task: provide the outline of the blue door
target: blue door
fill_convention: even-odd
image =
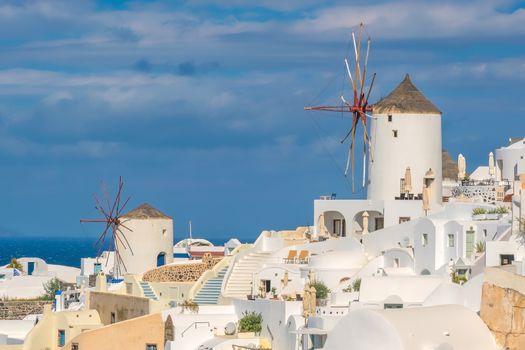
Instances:
[[[158,267],[161,266],[165,265],[165,253],[161,252],[163,253],[159,253],[157,257],[157,265]]]
[[[34,270],[35,264],[34,262],[28,262],[28,275],[32,275]]]
[[[65,330],[58,330],[58,345],[59,347],[63,347],[65,344]]]

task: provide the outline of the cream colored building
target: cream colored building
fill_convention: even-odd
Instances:
[[[38,323],[27,335],[22,350],[51,350],[60,349],[70,340],[85,331],[99,328],[103,326],[100,320],[97,310],[74,311],[51,312],[50,306],[46,306],[43,317]]]

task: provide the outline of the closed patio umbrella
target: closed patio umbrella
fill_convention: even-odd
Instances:
[[[409,193],[412,192],[412,186],[411,175],[411,171],[410,167],[406,167],[404,179],[405,180],[404,187],[404,191],[405,193]]]
[[[489,164],[488,162],[489,168],[489,174],[492,178],[495,174],[495,169],[494,156],[492,152],[490,152],[489,155]]]
[[[369,215],[367,211],[364,211],[362,215],[362,221],[363,225],[362,230],[362,235],[364,235],[368,233],[369,219]]]
[[[464,179],[466,175],[466,161],[465,157],[461,154],[459,154],[458,157],[458,180],[460,180],[460,181]]]
[[[310,297],[309,304],[309,309],[310,315],[315,315],[316,311],[316,289],[312,286],[313,287],[310,287],[309,299]]]
[[[429,209],[430,211],[429,201],[430,203],[430,188],[424,186],[423,188],[422,195],[422,199],[423,209],[425,213],[425,216],[427,213]]]
[[[305,318],[309,317],[310,313],[310,297],[311,299],[310,293],[310,289],[308,285],[305,285],[304,291],[303,294],[302,307],[303,305],[303,317]]]

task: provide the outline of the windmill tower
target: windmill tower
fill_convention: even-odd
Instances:
[[[125,272],[133,274],[143,273],[147,271],[173,262],[173,219],[147,203],[145,203],[127,213],[122,215],[121,219],[129,230],[126,234],[127,242],[133,247],[133,251],[119,246],[124,242],[118,241],[116,243],[125,266]]]
[[[407,74],[402,82],[387,96],[373,106],[373,116],[370,127],[373,155],[369,162],[368,192],[367,197],[372,200],[390,200],[400,196],[407,167],[411,168],[411,184],[415,196],[424,192],[424,186],[428,188],[430,193],[429,203],[431,207],[442,203],[442,145],[441,122],[442,112],[416,88]]]

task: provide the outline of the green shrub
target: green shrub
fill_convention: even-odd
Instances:
[[[488,214],[499,214],[499,212],[498,208],[492,208],[488,210],[487,213]]]
[[[507,214],[509,213],[509,209],[507,207],[501,206],[497,208],[498,213],[501,214]]]
[[[45,293],[42,297],[42,299],[47,300],[54,300],[57,292],[62,289],[62,282],[56,278],[54,278],[43,284],[43,285]]]
[[[475,246],[476,253],[481,253],[485,252],[486,244],[486,243],[482,241],[478,241]]]
[[[353,281],[352,286],[354,291],[358,292],[360,291],[361,279],[362,278],[358,278]]]
[[[239,332],[251,332],[260,333],[262,330],[262,321],[263,321],[261,313],[257,313],[253,311],[245,311],[242,318],[239,321]]]
[[[182,309],[181,311],[187,310],[193,313],[198,313],[199,309],[199,305],[191,299],[186,299],[188,300],[185,300],[181,303],[179,305]]]
[[[480,215],[485,214],[487,213],[486,209],[481,207],[477,207],[472,210],[472,214],[475,215]]]
[[[316,298],[319,299],[325,299],[328,297],[328,293],[330,293],[330,289],[321,281],[315,281],[309,285],[311,286],[309,287],[314,287],[316,291]]]

